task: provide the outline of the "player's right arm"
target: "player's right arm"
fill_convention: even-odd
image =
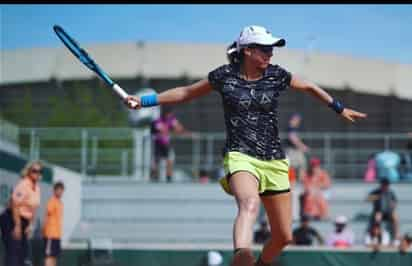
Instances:
[[[157,101],[156,99],[157,104],[162,105],[175,104],[189,101],[196,98],[207,94],[213,90],[212,86],[207,79],[203,79],[187,86],[182,86],[169,89],[161,93],[156,95]],[[142,102],[142,98],[135,96],[129,95],[125,101],[129,108],[134,109],[138,109],[145,106]],[[134,107],[130,104],[131,100],[138,104]]]

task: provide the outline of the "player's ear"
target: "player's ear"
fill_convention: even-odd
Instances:
[[[243,51],[245,55],[250,56],[251,54],[251,49],[247,48],[244,48]]]

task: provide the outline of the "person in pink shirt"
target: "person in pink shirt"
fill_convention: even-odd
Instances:
[[[23,266],[29,255],[29,243],[28,243],[33,227],[34,221],[36,216],[36,212],[40,205],[40,190],[39,181],[41,177],[42,165],[38,160],[33,162],[29,162],[23,169],[21,175],[22,177],[15,187],[14,187],[8,208],[1,214],[0,219],[2,238],[5,247],[5,251],[4,265],[11,266]]]
[[[152,122],[151,131],[152,129],[152,138],[154,145],[154,157],[152,163],[152,172],[151,176],[152,180],[157,181],[159,180],[159,166],[160,160],[165,159],[166,161],[166,176],[167,182],[171,182],[173,174],[173,165],[174,161],[173,154],[173,150],[171,146],[170,135],[171,132],[178,134],[185,135],[190,134],[177,119],[173,113],[171,107],[163,107],[161,111],[160,117]]]

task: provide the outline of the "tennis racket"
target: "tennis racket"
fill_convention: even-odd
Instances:
[[[81,63],[82,63],[88,68],[98,75],[99,78],[104,81],[104,83],[115,91],[119,95],[121,99],[125,100],[129,95],[104,72],[84,49],[80,47],[80,46],[62,27],[58,25],[54,25],[53,28],[55,32],[58,37],[71,52],[75,57],[79,59]],[[131,101],[130,103],[134,108],[137,104],[137,102]]]

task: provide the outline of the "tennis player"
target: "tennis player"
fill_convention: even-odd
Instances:
[[[42,164],[37,161],[27,163],[21,173],[22,177],[13,190],[9,206],[5,210],[0,216],[2,236],[2,239],[5,246],[5,265],[10,266],[24,266],[29,258],[29,244],[28,242],[32,232],[37,209],[40,205],[40,190],[39,181],[41,176]]]
[[[229,63],[221,66],[210,72],[207,79],[203,79],[190,85],[173,88],[159,94],[145,95],[141,97],[129,96],[125,102],[132,109],[131,101],[137,102],[136,109],[151,106],[183,103],[209,93],[214,90],[222,96],[227,139],[225,145],[223,163],[226,175],[220,182],[224,190],[235,197],[238,209],[233,231],[234,253],[232,264],[236,266],[269,265],[285,246],[292,241],[291,223],[292,225],[291,196],[288,175],[289,162],[281,146],[278,125],[278,99],[283,91],[289,88],[312,95],[336,112],[342,118],[350,122],[366,117],[366,114],[345,107],[341,102],[313,83],[302,79],[291,73],[279,65],[270,64],[274,47],[281,47],[285,45],[285,39],[275,37],[264,27],[252,25],[244,28],[235,42],[228,47],[227,52]],[[260,200],[264,203],[271,230],[271,239],[266,242],[260,255],[256,262],[251,249],[253,228],[258,213]]]

